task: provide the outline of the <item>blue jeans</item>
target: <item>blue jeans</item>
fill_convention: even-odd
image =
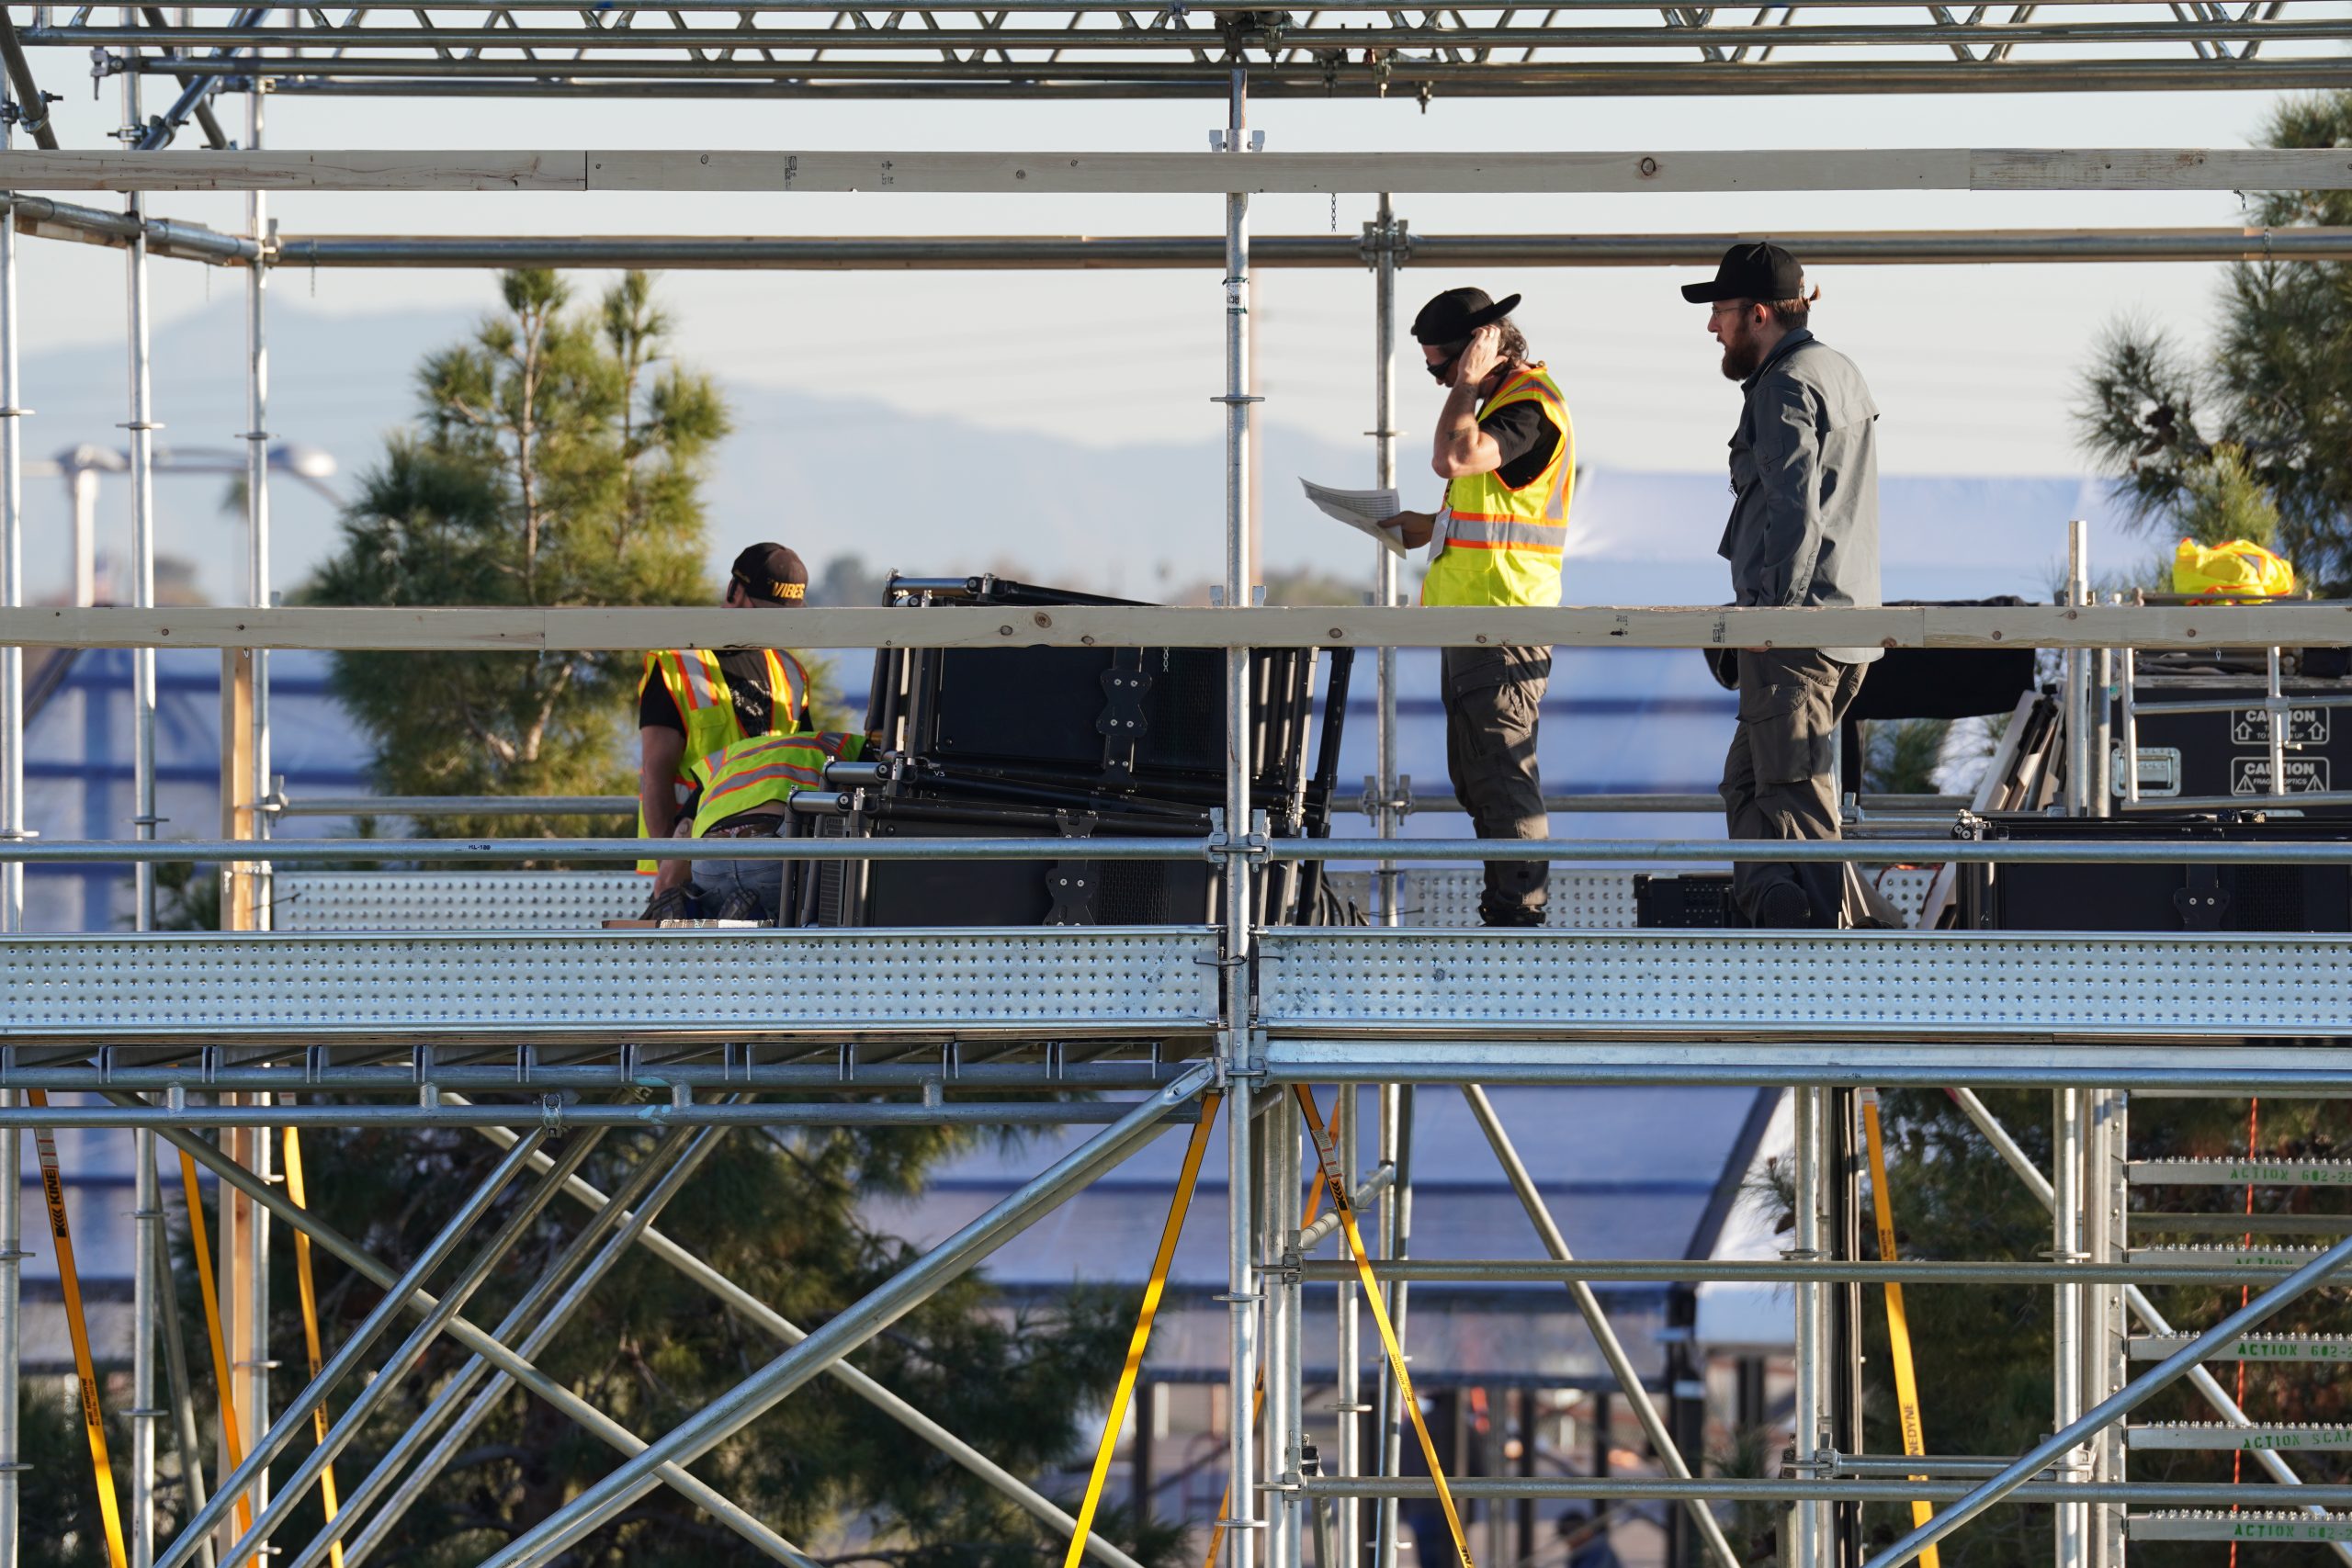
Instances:
[[[706,860],[694,863],[693,880],[700,891],[696,906],[701,918],[713,918],[738,890],[757,898],[763,920],[772,925],[779,920],[785,862],[771,860]]]

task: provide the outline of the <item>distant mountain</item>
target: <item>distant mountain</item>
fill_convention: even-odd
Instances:
[[[1103,446],[895,410],[880,398],[829,398],[767,385],[727,388],[738,429],[718,456],[709,493],[714,563],[751,538],[779,537],[818,565],[842,554],[923,574],[991,570],[1148,598],[1223,575],[1222,445],[1216,440]],[[1890,596],[1967,597],[1994,592],[2047,593],[2070,515],[2095,518],[2095,558],[2110,570],[2139,560],[2150,546],[2124,536],[2093,485],[2080,479],[1891,477],[1883,486]],[[467,332],[474,314],[447,309],[348,316],[315,311],[282,285],[271,305],[272,430],[279,439],[322,447],[339,459],[344,494],[413,408],[413,371],[422,354]],[[1720,474],[1629,474],[1598,468],[1580,476],[1566,580],[1570,603],[1714,603],[1724,596],[1724,573],[1713,550],[1728,502]],[[1305,504],[1295,476],[1346,485],[1369,483],[1369,446],[1271,423],[1264,434],[1262,559],[1269,569],[1313,568],[1351,579],[1369,574],[1372,546]],[[234,448],[243,420],[242,302],[228,292],[155,334],[153,397],[164,444]],[[28,457],[83,444],[121,446],[126,359],[119,348],[95,347],[35,353],[23,365]],[[158,553],[193,561],[199,590],[218,600],[242,591],[244,550],[241,519],[222,513],[226,480],[182,476],[158,482]],[[334,507],[298,484],[273,486],[275,585],[293,587],[334,547]],[[70,518],[62,484],[28,485],[27,575],[36,597],[63,588]],[[101,489],[100,548],[116,560],[128,559],[129,491],[111,479]],[[1439,487],[1412,452],[1399,455],[1408,504],[1432,505]]]

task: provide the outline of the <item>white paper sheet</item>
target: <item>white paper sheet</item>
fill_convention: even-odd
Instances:
[[[1306,497],[1323,513],[1380,540],[1393,552],[1400,556],[1407,554],[1399,528],[1386,523],[1403,509],[1396,489],[1351,490],[1327,487],[1302,478],[1301,482]]]

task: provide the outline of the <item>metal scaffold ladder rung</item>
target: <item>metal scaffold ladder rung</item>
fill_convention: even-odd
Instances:
[[[2240,1542],[2352,1541],[2352,1516],[2276,1512],[2197,1510],[2135,1513],[2126,1517],[2127,1535],[2134,1540],[2216,1540]]]
[[[2352,1186],[2352,1160],[2321,1159],[2251,1159],[2241,1157],[2151,1159],[2127,1163],[2127,1180],[2133,1185],[2294,1185]]]
[[[2212,1422],[2166,1422],[2127,1427],[2127,1445],[2136,1450],[2226,1451],[2264,1450],[2301,1450],[2352,1449],[2352,1424],[2262,1423],[2246,1426]]]
[[[2214,1351],[2205,1359],[2212,1361],[2352,1362],[2352,1335],[2250,1335]],[[2134,1361],[2159,1361],[2193,1342],[2192,1334],[2139,1335],[2128,1339],[2129,1356]]]

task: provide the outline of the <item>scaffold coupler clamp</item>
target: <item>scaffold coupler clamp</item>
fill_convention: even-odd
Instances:
[[[1204,843],[1204,854],[1212,863],[1230,857],[1238,857],[1262,864],[1270,853],[1269,818],[1264,810],[1253,811],[1250,832],[1237,840],[1227,833],[1224,808],[1216,807],[1210,810],[1210,832]]]

